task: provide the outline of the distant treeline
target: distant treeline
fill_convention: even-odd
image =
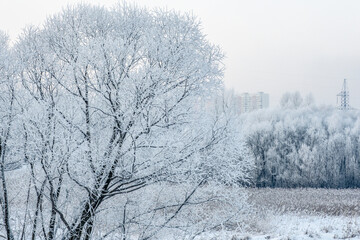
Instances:
[[[360,187],[360,114],[358,110],[342,111],[328,107],[316,107],[310,104],[306,105],[290,105],[283,104],[283,108],[275,110],[260,111],[249,114],[244,118],[243,126],[246,131],[246,144],[254,156],[255,165],[253,185],[259,187],[311,187],[334,188],[351,188]]]

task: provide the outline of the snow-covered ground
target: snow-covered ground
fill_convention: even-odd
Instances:
[[[232,229],[203,233],[194,240],[262,240],[266,239],[277,240],[300,240],[317,239],[321,240],[336,239],[360,239],[360,189],[276,189],[264,188],[260,189],[250,188],[246,190],[249,197],[248,200],[252,207],[246,219],[246,223],[236,230]],[[12,202],[14,211],[16,216],[22,217],[25,206],[23,201],[26,199],[26,191],[15,191],[10,195]],[[9,179],[16,189],[23,189],[27,184],[24,177],[19,179],[19,176],[25,176],[26,172],[24,169],[18,169],[16,175],[12,175]],[[161,236],[160,240],[177,240],[182,238],[170,236]],[[13,194],[21,197],[15,199]],[[98,239],[95,234],[94,239]],[[111,240],[116,238],[106,238]],[[137,239],[135,235],[133,239]]]
[[[258,226],[258,230],[263,230],[256,232],[245,232],[223,231],[204,234],[198,237],[197,240],[221,240],[225,239],[234,240],[262,240],[266,239],[281,240],[296,240],[319,239],[327,240],[328,239],[360,239],[360,217],[330,216],[317,216],[293,214],[288,213],[285,214],[269,216],[263,219],[259,219]]]
[[[253,213],[249,214],[248,225],[245,229],[234,231],[221,231],[204,234],[198,237],[197,240],[261,240],[265,239],[282,240],[294,240],[317,239],[321,240],[334,239],[360,239],[360,212],[359,210],[360,190],[356,189],[346,189],[342,190],[330,189],[248,189],[249,196],[249,200],[253,205]]]

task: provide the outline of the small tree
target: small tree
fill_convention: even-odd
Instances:
[[[10,169],[12,164],[16,164],[15,159],[11,159],[11,155],[10,151],[13,150],[8,146],[13,139],[12,132],[14,123],[15,107],[15,84],[13,68],[12,55],[8,45],[8,38],[4,33],[0,32],[0,174],[1,184],[0,201],[3,217],[3,222],[7,236],[7,239],[14,239],[12,230],[10,224],[10,207],[8,191],[8,184],[6,180],[6,176],[5,171]]]

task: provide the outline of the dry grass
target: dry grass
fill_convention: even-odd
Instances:
[[[253,205],[255,210],[259,212],[274,211],[278,213],[285,213],[289,212],[311,214],[317,214],[335,216],[360,216],[360,189],[292,189],[270,188],[248,188],[249,198],[249,202]]]

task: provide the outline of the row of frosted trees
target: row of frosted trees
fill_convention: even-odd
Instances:
[[[287,104],[293,106],[272,110],[253,113],[245,118],[243,124],[247,132],[246,143],[255,158],[256,169],[254,173],[253,184],[259,187],[314,187],[337,188],[347,188],[360,187],[360,113],[355,110],[347,112],[328,107],[317,107],[313,105]]]

